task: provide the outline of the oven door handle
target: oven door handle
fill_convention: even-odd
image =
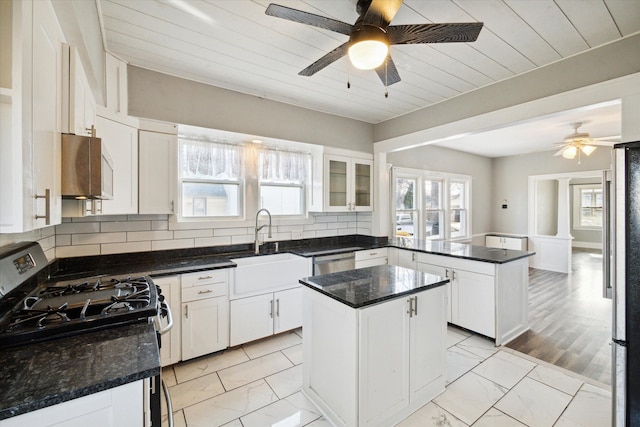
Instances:
[[[174,419],[172,403],[168,387],[163,379],[162,381],[161,379],[162,385],[162,389],[165,396],[168,418],[168,427],[174,427]]]
[[[161,328],[158,332],[161,336],[162,335],[168,332],[173,326],[173,320],[172,313],[170,307],[165,301],[160,304],[166,308],[167,325]],[[161,323],[161,316],[160,314],[161,310],[160,310],[157,316],[159,326]]]

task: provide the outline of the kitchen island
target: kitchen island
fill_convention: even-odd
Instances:
[[[299,280],[304,286],[303,301],[304,315],[303,322],[304,338],[303,391],[335,426],[366,426],[391,425],[403,419],[443,391],[445,386],[446,318],[446,286],[448,279],[402,267],[383,265],[305,278]]]

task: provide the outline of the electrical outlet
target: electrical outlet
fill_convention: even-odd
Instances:
[[[293,240],[297,240],[302,239],[302,234],[304,234],[300,231],[293,231],[292,234],[292,238]]]

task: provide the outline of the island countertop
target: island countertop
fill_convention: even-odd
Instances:
[[[424,273],[411,269],[389,265],[379,265],[370,267],[303,278],[298,282],[308,287],[353,308],[360,308],[387,300],[411,294],[432,288],[445,285],[449,280],[432,274]]]

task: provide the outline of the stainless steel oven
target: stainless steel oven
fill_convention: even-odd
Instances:
[[[348,252],[346,253],[319,255],[313,257],[313,275],[318,275],[336,272],[351,270],[355,268],[355,252]]]

